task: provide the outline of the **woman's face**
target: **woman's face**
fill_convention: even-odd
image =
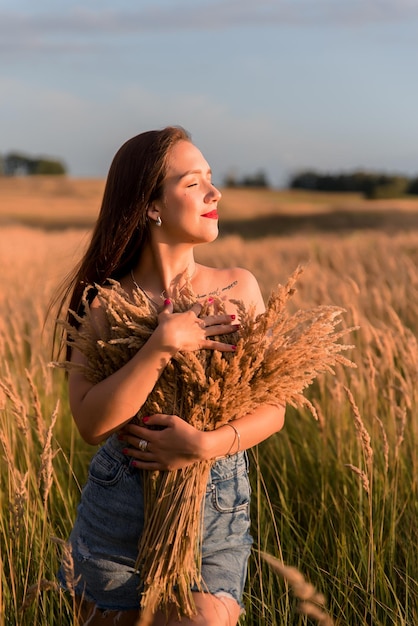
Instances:
[[[180,141],[173,146],[168,154],[166,175],[163,186],[163,198],[154,205],[158,210],[162,221],[162,225],[158,232],[159,239],[169,243],[188,243],[195,244],[213,241],[218,236],[218,219],[217,206],[222,194],[211,182],[211,171],[207,162],[199,150],[191,143],[187,141]]]

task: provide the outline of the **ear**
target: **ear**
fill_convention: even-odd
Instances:
[[[148,206],[147,211],[147,217],[151,220],[155,221],[159,216],[161,217],[160,213],[160,209],[157,203],[153,202],[152,204]]]

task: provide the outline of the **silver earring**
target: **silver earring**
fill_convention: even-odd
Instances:
[[[156,226],[161,227],[162,223],[161,217],[159,215],[155,221]]]

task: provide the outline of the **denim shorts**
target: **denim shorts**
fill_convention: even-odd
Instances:
[[[83,489],[75,523],[69,539],[73,560],[74,576],[72,585],[76,594],[82,596],[103,610],[127,610],[139,608],[141,583],[135,564],[138,552],[138,542],[142,532],[144,521],[143,493],[141,481],[141,472],[132,467],[130,458],[120,451],[125,444],[112,435],[95,455],[90,464],[87,482]],[[247,565],[252,543],[249,514],[250,490],[248,475],[248,458],[245,451],[229,457],[216,460],[211,469],[206,491],[204,507],[202,563],[202,588],[209,593],[234,598],[242,608],[242,598],[247,572]],[[62,565],[58,575],[62,588],[67,588],[65,569]]]

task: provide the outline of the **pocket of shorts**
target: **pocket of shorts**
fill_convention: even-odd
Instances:
[[[103,485],[113,485],[118,482],[125,470],[124,465],[118,460],[109,455],[105,448],[101,448],[92,459],[89,468],[89,479],[98,484]]]
[[[237,474],[227,479],[215,482],[210,485],[212,505],[219,513],[229,513],[248,509],[251,495],[250,485],[247,471],[243,470]]]

